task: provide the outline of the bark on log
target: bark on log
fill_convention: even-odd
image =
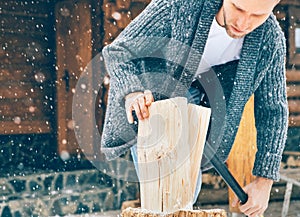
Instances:
[[[226,211],[222,209],[198,210],[180,210],[172,213],[166,214],[168,213],[155,213],[150,211],[144,210],[137,208],[128,208],[124,210],[123,209],[121,216],[124,217],[226,217]]]

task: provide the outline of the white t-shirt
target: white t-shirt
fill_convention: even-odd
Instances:
[[[240,55],[244,38],[235,39],[230,37],[226,32],[226,29],[218,24],[214,17],[210,30],[201,61],[197,70],[196,76],[204,72],[209,70],[212,66],[226,63],[235,60],[240,59]]]

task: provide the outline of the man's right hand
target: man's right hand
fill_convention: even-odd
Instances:
[[[143,94],[143,92],[136,92],[128,94],[125,98],[125,107],[128,121],[131,125],[134,121],[132,111],[135,111],[136,115],[139,120],[142,120],[149,117],[149,112],[148,108],[154,100],[154,98],[151,91],[149,90],[145,90]]]

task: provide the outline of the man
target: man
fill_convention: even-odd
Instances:
[[[141,70],[151,66],[166,70],[168,74],[181,85],[175,85],[167,82],[159,87],[163,90],[167,89],[170,97],[184,95],[186,90],[193,86],[195,78],[211,68],[216,71],[224,92],[226,104],[221,142],[216,152],[221,159],[225,161],[231,149],[239,124],[244,106],[251,95],[255,95],[255,111],[257,134],[257,151],[253,173],[257,178],[244,188],[249,198],[246,204],[240,204],[240,210],[249,217],[259,216],[266,210],[273,181],[279,181],[279,167],[286,137],[288,117],[285,80],[285,39],[272,12],[279,0],[213,0],[152,0],[148,7],[134,20],[130,24],[111,45],[105,47],[103,53],[107,69],[111,77],[111,83],[106,117],[102,139],[102,150],[106,155],[108,159],[113,159],[123,153],[135,144],[134,136],[128,123],[134,123],[133,110],[140,121],[149,117],[148,108],[154,100],[163,98],[153,93],[154,84],[145,86]],[[183,67],[174,66],[167,61],[163,64],[153,61],[144,65],[137,59],[141,55],[145,57],[161,51],[165,57],[174,57]],[[172,44],[172,39],[192,48],[187,50],[183,46],[176,50]],[[145,41],[145,37],[171,38],[171,40]],[[234,205],[239,204],[236,198]]]

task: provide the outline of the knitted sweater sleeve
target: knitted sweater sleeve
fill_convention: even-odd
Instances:
[[[143,11],[143,12],[132,21],[110,45],[105,46],[102,52],[104,58],[107,71],[111,78],[111,82],[114,82],[113,86],[117,89],[118,94],[123,97],[129,93],[142,90],[144,89],[139,79],[138,75],[141,73],[138,65],[137,60],[147,57],[157,50],[163,47],[170,36],[170,19],[171,13],[170,8],[170,1],[164,0],[153,0]]]
[[[285,66],[285,45],[280,48],[278,48],[274,55],[273,61],[270,63],[270,67],[260,85],[255,92],[255,117],[257,133],[257,147],[258,149],[253,170],[253,175],[271,179],[278,181],[280,177],[279,173],[282,154],[286,139],[288,123],[288,109],[286,91]]]
[[[150,4],[144,9],[142,13],[131,22],[111,44],[105,47],[102,52],[104,59],[107,71],[110,76],[110,86],[108,96],[108,102],[105,117],[101,141],[101,151],[105,154],[107,159],[111,160],[116,158],[127,151],[129,147],[135,144],[137,127],[136,129],[136,124],[132,125],[127,122],[124,101],[124,97],[130,93],[144,90],[142,79],[138,76],[142,73],[143,65],[143,58],[150,56],[154,52],[166,45],[171,31],[170,17],[171,11],[170,1],[166,0],[152,0]]]

